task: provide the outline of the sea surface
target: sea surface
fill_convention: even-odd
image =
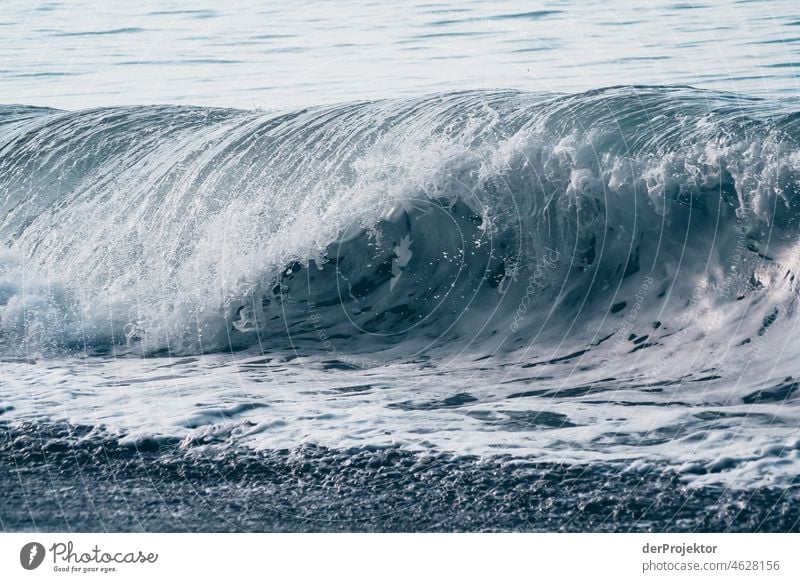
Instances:
[[[800,108],[797,77],[800,10],[794,2],[356,2],[272,3],[250,2],[13,2],[0,11],[0,526],[1,530],[150,531],[796,531],[800,528],[800,304]]]

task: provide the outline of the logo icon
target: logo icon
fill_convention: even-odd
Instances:
[[[43,545],[37,542],[29,542],[23,546],[20,552],[20,562],[23,568],[27,570],[33,570],[39,567],[42,563],[45,557],[45,549]]]

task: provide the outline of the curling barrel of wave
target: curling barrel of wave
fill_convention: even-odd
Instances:
[[[755,334],[794,310],[798,207],[798,114],[787,105],[686,88],[626,87],[565,96],[501,92],[462,92],[415,99],[357,103],[280,113],[180,107],[125,107],[68,112],[17,106],[0,108],[0,232],[6,248],[0,257],[0,341],[4,352],[46,353],[77,349],[106,350],[116,346],[145,351],[202,352],[254,346],[347,352],[392,347],[413,355],[429,350],[492,345],[506,350],[531,343],[618,332],[636,308],[635,320],[666,321],[693,303],[701,314],[724,303],[730,317],[746,318],[742,337]]]

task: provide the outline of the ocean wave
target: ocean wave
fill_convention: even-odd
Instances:
[[[321,107],[286,113],[161,106],[107,108],[73,112],[15,106],[0,106],[0,233],[7,248],[0,259],[0,342],[6,355],[118,350],[136,353],[199,353],[259,346],[344,354],[368,353],[378,345],[412,357],[438,350],[515,350],[536,342],[554,346],[598,344],[611,336],[645,337],[634,349],[685,343],[697,334],[732,337],[750,349],[772,328],[779,327],[795,309],[800,114],[788,104],[680,87],[619,87],[568,96],[485,90]]]

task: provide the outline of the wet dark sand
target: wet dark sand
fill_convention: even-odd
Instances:
[[[0,527],[6,531],[142,532],[227,531],[289,532],[296,531],[511,531],[800,532],[800,484],[783,489],[728,490],[723,487],[688,488],[676,473],[654,469],[636,473],[612,464],[579,467],[529,462],[502,458],[488,460],[440,455],[422,455],[396,449],[371,448],[336,450],[310,446],[257,453],[247,450],[231,450],[214,443],[197,443],[187,447],[171,441],[145,441],[136,446],[123,446],[114,438],[81,426],[31,424],[12,427],[0,425],[0,478],[3,482],[0,503]]]

